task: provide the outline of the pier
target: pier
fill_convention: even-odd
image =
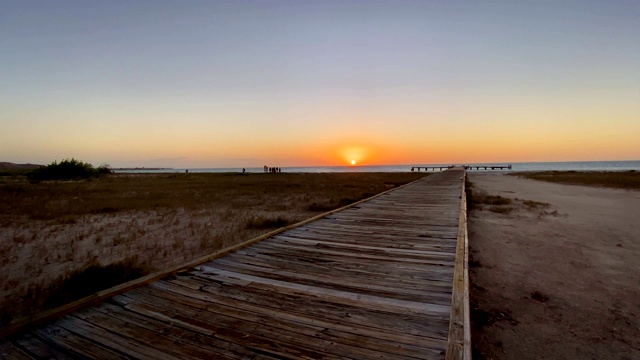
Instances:
[[[512,169],[512,165],[503,165],[499,166],[495,165],[466,165],[463,167],[467,170],[482,170],[480,169],[487,170],[510,170]]]
[[[468,291],[468,244],[464,187],[465,168],[455,167],[320,216],[279,230],[177,268],[153,274],[105,291],[44,315],[30,323],[18,324],[0,333],[0,357],[16,359],[60,358],[219,359],[310,359],[333,358],[371,359],[376,358],[411,359],[470,359],[470,337]]]
[[[466,170],[507,170],[511,170],[513,165],[460,165]],[[448,166],[415,166],[411,167],[411,171],[419,171],[423,168],[425,172],[428,171],[434,171],[438,170],[441,171],[449,169],[456,167],[455,165],[450,165]]]

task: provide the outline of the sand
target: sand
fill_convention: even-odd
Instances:
[[[517,210],[507,213],[495,213],[487,209],[472,211],[469,218],[470,269],[474,359],[640,359],[640,227],[638,223],[640,211],[640,191],[609,189],[547,183],[500,174],[469,173],[469,179],[476,190],[483,190],[492,195],[550,203],[545,208],[529,208],[516,201]]]

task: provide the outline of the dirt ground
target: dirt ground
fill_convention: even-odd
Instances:
[[[637,223],[640,212],[640,191],[610,189],[548,183],[500,174],[468,173],[473,190],[513,199],[512,211],[494,212],[487,207],[470,212],[469,225],[472,338],[475,359],[640,359],[640,228]],[[524,199],[550,204],[538,206],[525,206]]]

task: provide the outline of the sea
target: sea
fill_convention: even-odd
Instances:
[[[356,165],[354,166],[282,167],[280,172],[293,173],[346,173],[369,172],[410,172],[412,168],[423,167],[420,171],[425,172],[424,167],[444,167],[454,165],[485,166],[512,166],[511,170],[468,170],[474,172],[521,172],[546,171],[640,171],[640,161],[599,161],[577,162],[530,162],[508,163],[476,163],[454,164],[430,164],[426,163],[420,164],[392,165],[362,166]],[[157,168],[113,169],[117,173],[183,173],[187,172],[192,173],[235,173],[244,171],[241,167],[233,168]],[[264,167],[245,167],[244,172],[251,173],[264,173]],[[441,170],[428,170],[432,172]]]

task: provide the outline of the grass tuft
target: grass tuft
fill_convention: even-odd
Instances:
[[[295,222],[281,217],[273,218],[258,217],[254,217],[247,220],[246,227],[249,229],[271,229],[284,227],[294,223]]]
[[[488,195],[483,191],[479,191],[474,188],[472,183],[470,183],[467,178],[465,187],[467,203],[467,208],[469,212],[474,210],[481,211],[487,206],[489,211],[501,214],[509,214],[523,207],[525,210],[537,212],[539,216],[544,216],[548,215],[555,216],[559,216],[558,211],[547,211],[546,209],[550,207],[550,204],[531,200],[513,199],[504,197],[497,195]]]
[[[512,203],[512,199],[503,197],[498,195],[488,195],[484,194],[481,196],[483,196],[481,200],[482,203],[488,205],[507,205]]]
[[[508,206],[490,206],[489,209],[489,211],[496,213],[504,214],[508,214],[514,211],[515,209],[514,207]]]
[[[542,293],[538,291],[533,291],[530,295],[533,300],[543,303],[549,301],[549,297]]]
[[[307,210],[314,212],[326,212],[331,210],[337,208],[337,206],[331,203],[322,203],[312,202],[307,208]]]
[[[490,206],[489,210],[494,212],[505,213],[510,212],[515,209],[509,207],[505,207],[502,205],[508,205],[513,203],[512,199],[496,195],[489,195],[482,191],[474,190],[472,183],[467,178],[465,187],[466,195],[467,207],[469,211],[478,210],[482,211],[485,205],[489,205]],[[508,208],[512,210],[507,210]]]
[[[146,275],[148,270],[138,265],[136,258],[131,258],[124,261],[106,266],[95,264],[91,265],[60,278],[51,285],[51,290],[46,292],[51,294],[45,302],[45,308],[53,308],[79,299],[103,290]]]
[[[522,200],[522,204],[528,208],[533,209],[541,209],[549,207],[550,205],[549,203],[541,202],[530,200]]]

